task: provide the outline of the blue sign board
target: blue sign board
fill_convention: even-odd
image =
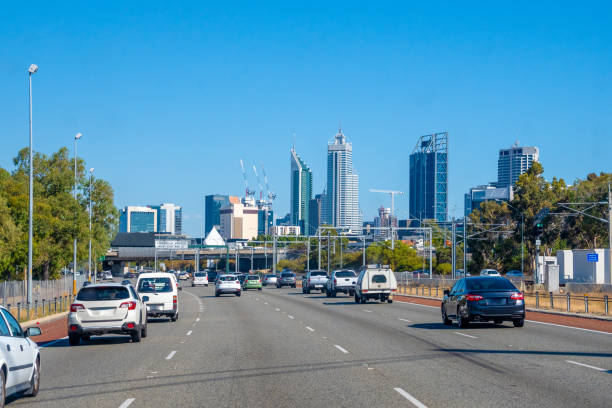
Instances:
[[[598,254],[596,253],[588,253],[587,256],[587,262],[598,262]]]

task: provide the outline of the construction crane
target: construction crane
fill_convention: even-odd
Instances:
[[[382,193],[386,193],[391,195],[391,216],[393,217],[395,216],[394,211],[394,201],[395,195],[401,194],[405,194],[403,193],[404,192],[391,190],[373,189],[368,190],[371,192]]]
[[[268,217],[268,211],[272,208],[273,202],[276,198],[276,194],[271,192],[269,186],[268,180],[263,163],[262,162],[261,167],[262,173],[264,177],[264,181],[266,189],[266,198],[263,200],[265,209],[265,234],[267,235],[269,234],[268,225],[269,224]]]
[[[263,200],[263,187],[258,173],[255,165],[252,166],[252,167],[258,183],[260,194],[259,201],[263,203],[265,203],[265,200]]]
[[[243,179],[245,184],[245,198],[251,197],[255,195],[255,191],[249,189],[248,185],[248,181],[243,161],[244,160],[240,159],[240,163],[242,172]]]

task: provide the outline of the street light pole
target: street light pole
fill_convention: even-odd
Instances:
[[[33,147],[32,124],[32,83],[31,78],[33,74],[37,72],[38,66],[34,64],[31,64],[28,70],[29,80],[29,223],[28,246],[28,265],[27,288],[27,298],[28,308],[32,301],[32,270],[33,248],[33,170]]]
[[[88,275],[89,273],[88,280],[91,281],[92,279],[91,267],[92,261],[92,204],[92,191],[93,175],[94,167],[89,169],[90,174],[89,193],[89,246],[88,269]]]
[[[76,286],[77,264],[77,237],[76,224],[75,227],[74,241],[73,252],[73,295],[76,295]],[[74,198],[76,202],[77,196],[77,141],[82,137],[82,133],[77,133],[74,138]]]

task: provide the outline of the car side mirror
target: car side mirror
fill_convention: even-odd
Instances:
[[[443,292],[445,296],[449,296],[450,294],[450,290],[447,289],[446,288]]]
[[[143,302],[148,302],[150,298],[148,297],[150,296],[143,296],[142,299]]]
[[[41,329],[38,327],[30,327],[25,331],[26,337],[30,337],[37,336],[41,335],[42,333]]]

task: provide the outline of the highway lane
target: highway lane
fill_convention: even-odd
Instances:
[[[287,406],[309,407],[332,406],[497,406],[610,406],[608,392],[612,383],[612,374],[592,368],[612,369],[612,336],[532,323],[521,329],[477,326],[468,330],[442,326],[438,309],[403,303],[358,305],[349,297],[327,298],[317,294],[303,295],[299,289],[266,288],[262,291],[247,291],[240,298],[232,296],[214,297],[214,289],[185,287],[180,296],[181,314],[179,321],[150,323],[148,337],[138,344],[130,344],[126,338],[101,337],[78,347],[68,347],[65,339],[42,350],[43,370],[40,395],[34,399],[17,399],[8,406],[64,407],[93,405],[103,407],[186,406],[250,407]]]

